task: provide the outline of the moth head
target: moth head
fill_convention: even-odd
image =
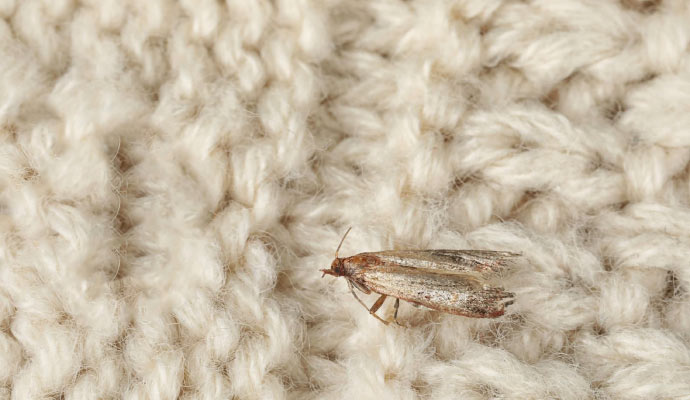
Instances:
[[[335,258],[332,263],[330,269],[323,269],[320,271],[324,273],[323,274],[322,277],[326,275],[327,274],[335,276],[339,276],[343,275],[343,259],[341,258]]]
[[[335,252],[335,258],[331,265],[330,270],[324,269],[320,270],[323,272],[322,278],[327,274],[335,276],[343,276],[343,259],[338,258],[338,253],[340,249],[345,238],[352,228],[351,226],[346,232],[342,238]]]

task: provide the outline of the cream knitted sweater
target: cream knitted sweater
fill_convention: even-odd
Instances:
[[[645,399],[690,397],[690,6],[683,0],[406,1],[398,0],[129,0],[0,0],[0,399],[513,399]],[[518,251],[523,256],[502,284],[518,297],[505,316],[495,320],[468,319],[401,304],[399,319],[410,327],[385,326],[370,316],[350,295],[345,281],[320,277],[347,226],[355,226],[340,252],[342,256],[387,249],[466,248]],[[391,300],[378,313],[390,317]]]

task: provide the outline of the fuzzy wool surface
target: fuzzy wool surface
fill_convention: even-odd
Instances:
[[[690,6],[683,0],[530,1],[170,0],[0,0],[0,399],[601,399],[662,399],[690,397],[690,23]],[[501,281],[518,298],[499,319],[470,319],[401,304],[399,320],[408,327],[380,324],[351,296],[344,279],[322,278],[318,270],[329,266],[340,238],[353,225],[339,255],[391,249],[496,249],[523,254]],[[388,300],[378,314],[390,318],[394,301]]]

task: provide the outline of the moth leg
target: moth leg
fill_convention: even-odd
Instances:
[[[370,294],[372,292],[368,288],[352,280],[348,280],[354,287],[366,294]]]
[[[387,296],[385,295],[381,295],[377,300],[371,307],[369,310],[370,314],[375,314],[377,310],[381,307],[385,300]]]
[[[398,321],[397,318],[397,316],[399,308],[400,301],[397,297],[394,306],[394,318],[393,316],[394,321],[397,325],[402,326]]]
[[[376,316],[375,312],[381,305],[385,299],[386,296],[384,295],[371,307],[375,310],[372,313],[369,308],[356,294],[354,290],[354,286],[352,282],[349,280],[347,280],[350,290],[353,295],[362,306],[366,309],[375,317],[386,325],[388,325],[389,322],[382,319],[377,315]],[[374,305],[375,307],[379,302],[381,303],[374,309]]]
[[[349,288],[350,288],[352,294],[364,308],[368,310],[369,308],[356,294],[354,290],[354,286],[352,282],[349,280],[347,280]]]

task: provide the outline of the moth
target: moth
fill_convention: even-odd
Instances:
[[[439,311],[472,318],[495,318],[504,314],[506,307],[513,303],[515,295],[499,287],[493,286],[489,283],[519,254],[502,251],[472,250],[395,250],[375,252],[367,252],[344,258],[339,258],[338,253],[346,236],[350,232],[351,228],[346,232],[336,250],[334,260],[329,269],[320,270],[324,274],[346,278],[352,294],[372,315],[386,325],[390,322],[379,317],[376,313],[388,296],[396,298],[393,319],[398,324],[397,317],[400,299],[406,301],[415,306],[422,306]],[[381,295],[370,308],[355,294],[354,287],[366,294],[373,292]]]

